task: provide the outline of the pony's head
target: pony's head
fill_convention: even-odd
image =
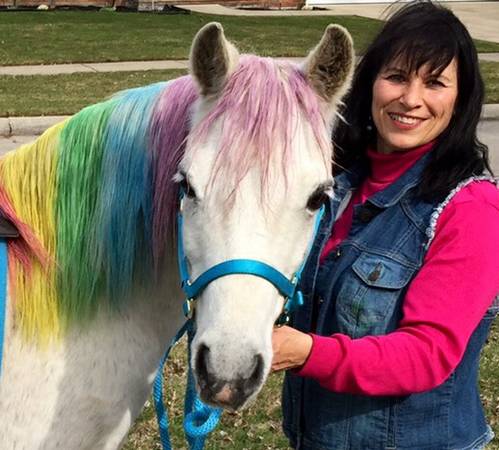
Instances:
[[[192,280],[218,263],[234,259],[253,259],[269,264],[288,277],[292,277],[302,263],[313,233],[315,214],[327,199],[332,185],[331,165],[332,151],[330,139],[336,106],[347,89],[353,66],[352,39],[342,27],[329,26],[320,42],[300,67],[266,58],[240,55],[234,46],[227,41],[220,24],[208,24],[196,35],[191,52],[191,72],[198,85],[201,95],[194,108],[191,131],[176,179],[186,193],[183,200],[183,242]],[[273,326],[283,307],[283,298],[270,282],[252,275],[228,275],[211,282],[196,301],[195,319],[197,330],[192,347],[192,363],[201,397],[209,403],[236,410],[258,393],[270,369],[272,355],[271,338]]]

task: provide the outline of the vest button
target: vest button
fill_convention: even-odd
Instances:
[[[381,272],[381,268],[377,267],[368,275],[368,280],[373,282],[378,280],[380,276]]]
[[[364,223],[367,223],[371,221],[374,216],[374,211],[371,210],[365,207],[359,211],[359,215],[358,216],[360,221]]]

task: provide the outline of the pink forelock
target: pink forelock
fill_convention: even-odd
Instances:
[[[262,192],[266,191],[271,159],[278,151],[284,173],[292,157],[292,145],[300,113],[309,122],[326,164],[330,163],[331,142],[327,139],[329,126],[322,112],[321,101],[307,82],[303,73],[292,63],[248,55],[242,57],[235,71],[230,77],[215,107],[193,131],[195,140],[202,140],[213,128],[216,122],[220,119],[222,128],[220,146],[212,177],[212,183],[220,176],[225,180],[231,180],[235,189],[251,168],[256,165],[260,168]]]

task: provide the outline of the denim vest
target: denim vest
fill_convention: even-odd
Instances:
[[[302,277],[305,304],[293,318],[293,327],[306,332],[313,331],[321,336],[342,333],[354,338],[370,335],[383,335],[396,330],[400,319],[404,297],[408,286],[421,267],[436,218],[437,204],[424,202],[413,194],[429,155],[422,158],[390,186],[368,199],[365,204],[355,206],[352,227],[348,238],[319,265],[319,256],[331,232],[333,217],[339,217],[362,178],[356,171],[339,175],[336,180],[335,193],[320,229]],[[456,369],[443,384],[429,391],[405,396],[366,396],[335,393],[322,388],[315,380],[301,378],[290,372],[286,374],[283,390],[283,428],[293,447],[298,450],[410,450],[476,449],[483,448],[493,435],[485,420],[477,385],[480,352],[486,340],[491,323],[497,312],[495,303],[473,333],[462,360]]]

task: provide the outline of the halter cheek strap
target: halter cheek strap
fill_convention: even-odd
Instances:
[[[303,295],[297,288],[304,267],[323,216],[325,207],[321,207],[316,216],[313,234],[304,259],[299,269],[290,279],[273,267],[261,261],[250,259],[236,259],[225,261],[214,266],[205,271],[194,281],[190,280],[189,272],[183,244],[183,227],[182,206],[181,206],[177,215],[178,262],[182,288],[186,296],[186,299],[183,306],[186,317],[191,318],[193,314],[196,299],[211,282],[221,277],[234,274],[245,274],[260,277],[270,282],[285,299],[283,310],[275,325],[281,326],[289,322],[289,313],[303,304]],[[183,195],[181,194],[180,201],[182,205]]]

